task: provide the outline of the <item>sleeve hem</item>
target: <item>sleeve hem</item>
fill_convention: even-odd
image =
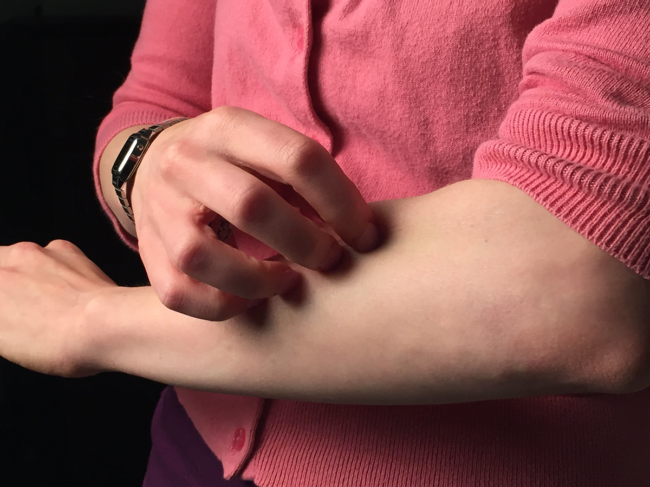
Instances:
[[[479,147],[475,157],[472,178],[497,180],[508,183],[525,192],[559,219],[603,250],[619,260],[646,279],[650,279],[650,188],[641,182],[650,180],[650,142],[619,132],[614,132],[561,115],[545,113],[520,113],[510,117],[502,127],[502,135],[511,136],[516,142],[502,139],[486,142]]]

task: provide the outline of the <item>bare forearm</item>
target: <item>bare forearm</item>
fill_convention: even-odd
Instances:
[[[134,224],[128,218],[122,208],[112,184],[111,169],[120,151],[126,142],[129,136],[143,128],[148,127],[145,125],[139,125],[123,130],[115,136],[107,146],[102,154],[100,162],[100,179],[102,191],[104,198],[112,212],[117,217],[121,224],[131,235],[136,236]]]
[[[454,185],[427,196],[379,203],[373,207],[387,234],[387,243],[374,253],[362,256],[351,253],[339,271],[326,275],[299,268],[304,276],[303,286],[288,296],[269,299],[268,304],[221,324],[197,320],[167,311],[147,288],[116,290],[94,304],[96,355],[102,366],[176,385],[226,393],[329,402],[384,404],[431,404],[538,395],[615,390],[622,383],[617,376],[630,369],[622,357],[639,343],[635,326],[641,315],[638,277],[580,237],[513,188],[502,187],[503,183],[471,181],[472,198],[457,194],[468,187]],[[609,284],[598,278],[614,276]],[[609,289],[614,281],[619,289]]]

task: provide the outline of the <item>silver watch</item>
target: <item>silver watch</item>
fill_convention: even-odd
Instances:
[[[141,130],[131,135],[126,142],[119,154],[112,168],[112,183],[122,207],[130,220],[135,224],[132,206],[130,202],[130,186],[129,182],[133,179],[139,166],[148,149],[157,136],[164,130],[178,123],[188,119],[186,116],[167,120],[161,123]]]

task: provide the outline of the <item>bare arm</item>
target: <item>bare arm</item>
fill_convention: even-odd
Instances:
[[[178,314],[163,307],[149,288],[111,288],[87,307],[93,361],[103,369],[118,370],[172,384],[217,392],[325,402],[381,404],[430,404],[537,395],[588,392],[626,392],[647,386],[647,282],[569,228],[522,192],[506,183],[471,179],[421,197],[383,202],[372,206],[388,238],[383,248],[362,257],[350,252],[341,271],[326,275],[303,269],[303,285],[286,296],[269,299],[268,304],[221,323],[203,321]]]

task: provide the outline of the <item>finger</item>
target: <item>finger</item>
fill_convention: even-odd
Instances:
[[[290,185],[307,201],[347,244],[359,251],[372,250],[378,243],[378,233],[373,221],[372,211],[356,186],[346,175],[326,149],[312,139],[290,128],[249,111],[233,107],[222,107],[211,112],[212,130],[225,136],[212,139],[218,141],[216,150],[227,159],[240,165],[249,167],[263,175]]]
[[[52,241],[44,248],[45,252],[51,255],[57,260],[64,263],[81,274],[89,278],[98,278],[110,284],[115,284],[113,280],[109,277],[92,261],[86,256],[84,252],[71,242],[64,240],[58,239]]]
[[[213,221],[209,225],[212,229],[219,240],[225,243],[234,248],[237,248],[236,240],[230,224],[227,220],[217,215]]]
[[[11,267],[28,265],[39,265],[45,257],[41,246],[33,242],[19,242],[8,246],[0,247],[0,267]]]
[[[285,263],[261,261],[254,258],[220,240],[211,227],[206,225],[196,225],[194,218],[188,218],[186,212],[179,205],[175,208],[167,207],[163,208],[152,206],[150,209],[152,220],[165,223],[154,226],[157,237],[140,239],[147,246],[154,238],[162,243],[171,265],[179,272],[227,293],[249,299],[265,298],[284,293],[296,283],[299,275]]]
[[[332,267],[338,259],[341,251],[340,246],[334,237],[320,229],[316,224],[304,216],[267,185],[254,176],[227,162],[215,157],[201,157],[197,154],[186,154],[199,163],[187,164],[179,177],[189,193],[204,206],[215,210],[242,231],[254,237],[285,256],[289,260],[308,268],[326,270]],[[252,278],[251,271],[259,275],[258,265],[243,260],[243,255],[233,261],[239,271],[249,268],[246,279],[249,283]],[[188,228],[169,230],[173,227],[166,222],[166,228],[160,228],[160,232],[167,231],[168,235],[160,234],[165,243],[172,237],[181,238]],[[196,221],[201,219],[200,210],[187,205],[186,211],[194,211],[196,216],[183,217],[183,221]],[[256,293],[267,293],[271,291],[271,282],[267,280]],[[165,213],[175,211],[170,205],[166,205]],[[169,251],[178,256],[177,250],[170,247]],[[215,248],[214,259],[219,255]],[[162,222],[162,213],[157,220]],[[182,225],[182,221],[176,223]]]
[[[196,280],[176,269],[169,261],[166,250],[155,238],[150,238],[145,249],[141,248],[140,253],[153,289],[161,301],[163,305],[172,310],[196,318],[213,321],[224,321],[245,311],[250,305],[255,303],[223,291]]]

